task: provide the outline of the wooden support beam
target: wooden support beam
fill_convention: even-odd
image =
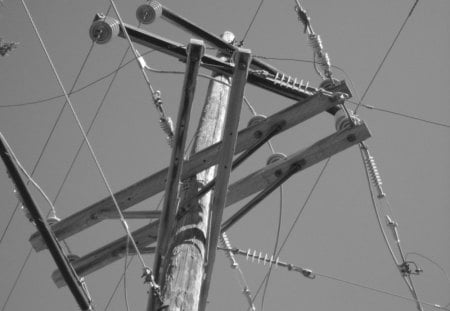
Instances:
[[[212,205],[209,210],[209,221],[206,252],[205,260],[206,264],[206,277],[203,282],[200,296],[199,309],[204,310],[209,289],[215,258],[216,249],[220,232],[220,227],[227,196],[229,179],[232,167],[232,162],[235,151],[241,110],[251,57],[250,50],[239,48],[236,53],[234,61],[236,68],[233,75],[222,139],[221,151],[219,155],[216,180],[214,191],[214,197]]]
[[[247,149],[257,142],[259,138],[265,135],[272,130],[275,125],[282,125],[278,134],[342,102],[330,93],[319,93],[303,101],[295,104],[282,110],[263,121],[255,125],[246,128],[240,131],[237,140],[235,152],[237,154]],[[106,215],[111,215],[114,211],[114,204],[109,196],[83,209],[55,224],[52,228],[58,239],[65,239],[104,220]],[[115,193],[115,196],[121,209],[124,210],[164,190],[166,176],[168,172],[168,167],[156,173],[137,182]],[[219,142],[198,152],[185,162],[181,179],[194,175],[211,166],[217,164],[217,156],[220,152],[221,142]],[[45,244],[37,232],[30,237],[30,241],[35,250],[38,251],[45,249]]]
[[[229,188],[226,203],[227,207],[247,197],[265,189],[277,181],[279,177],[288,171],[292,165],[301,161],[302,165],[300,172],[342,151],[367,139],[371,136],[369,131],[364,123],[353,128],[340,131],[333,134],[315,143],[308,147],[289,156],[285,159],[269,165],[247,176],[232,184]],[[83,271],[84,275],[99,269],[109,263],[119,259],[124,255],[126,236],[106,246],[83,257],[73,264],[78,274]],[[148,225],[136,231],[133,235],[139,247],[144,247],[156,241],[156,225]],[[82,265],[77,262],[81,261],[88,263],[89,269],[83,268],[76,268]],[[120,252],[115,253],[114,250],[123,250]],[[103,260],[109,260],[103,264]],[[108,255],[109,254],[114,254],[114,256]]]
[[[127,236],[124,236],[88,254],[73,262],[72,265],[78,276],[82,277],[94,272],[109,264],[110,264],[124,257],[126,253],[126,246]],[[155,221],[133,232],[132,235],[136,242],[140,250],[145,248],[146,246],[155,242],[157,237],[157,230],[159,221]],[[59,270],[57,270],[52,273],[52,278],[57,286],[58,287],[66,286],[66,284]],[[135,250],[134,250],[131,242],[129,242],[129,254],[135,254]]]
[[[19,199],[24,206],[28,211],[32,221],[36,226],[41,234],[44,238],[53,259],[59,270],[57,270],[63,280],[68,283],[69,288],[80,309],[84,311],[92,310],[91,302],[89,296],[81,285],[77,275],[74,272],[58,241],[52,231],[50,226],[45,219],[39,208],[34,201],[24,182],[16,165],[17,159],[13,160],[14,154],[10,147],[7,148],[7,143],[0,132],[0,156],[6,166],[7,172],[13,183],[18,194]]]
[[[162,11],[161,17],[167,21],[180,28],[192,34],[201,38],[214,46],[219,49],[226,55],[231,56],[232,53],[237,50],[237,46],[230,43],[216,35],[211,33],[180,15],[172,11],[168,7],[161,5]],[[256,58],[252,58],[251,65],[255,67],[266,71],[272,74],[281,73],[281,71],[269,64],[261,60]]]
[[[175,143],[172,150],[171,158],[166,182],[164,202],[159,225],[158,238],[155,256],[154,265],[155,276],[157,279],[161,262],[161,256],[166,253],[170,231],[173,226],[177,209],[177,202],[179,195],[180,180],[183,167],[186,140],[188,131],[191,108],[195,93],[197,79],[200,62],[205,50],[203,41],[191,39],[187,49],[187,56],[186,69],[182,91],[175,133]]]
[[[275,79],[276,74],[270,74],[267,72],[263,72],[256,70],[249,71],[248,81],[249,83],[282,96],[296,100],[304,100],[319,90],[313,87],[293,87],[285,80],[282,81]],[[131,40],[139,44],[159,51],[165,54],[175,57],[184,62],[186,61],[187,54],[185,45],[162,37],[125,23],[124,26]],[[234,65],[219,58],[209,55],[203,55],[201,64],[204,68],[230,77],[234,71]],[[120,25],[119,37],[126,38],[124,31]],[[289,80],[288,75],[282,76]],[[97,15],[96,19],[100,19]]]

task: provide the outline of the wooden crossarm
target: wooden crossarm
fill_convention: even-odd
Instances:
[[[244,129],[239,132],[235,152],[237,154],[252,146],[258,139],[272,129],[274,125],[282,123],[283,125],[278,134],[334,106],[340,102],[331,95],[319,93],[302,102],[299,102],[276,113],[260,123]],[[64,239],[73,235],[98,223],[103,220],[102,214],[110,214],[114,209],[114,205],[110,197],[106,197],[84,209],[77,212],[59,222],[52,227],[58,239]],[[168,169],[166,168],[115,193],[115,196],[121,209],[124,210],[149,198],[164,190]],[[195,174],[213,165],[217,164],[217,155],[220,149],[221,144],[220,142],[207,148],[192,156],[184,165],[184,169],[182,175],[182,179]],[[35,233],[30,238],[30,242],[36,251],[40,251],[46,248],[39,234]]]
[[[371,134],[364,123],[353,128],[344,130],[333,134],[317,142],[310,146],[291,155],[284,160],[278,161],[263,168],[251,174],[232,184],[229,188],[226,205],[229,206],[266,188],[278,179],[277,175],[282,174],[288,170],[293,164],[302,161],[304,164],[299,172],[320,162],[344,150],[369,138]],[[74,262],[74,267],[79,276],[83,276],[95,271],[123,257],[125,253],[125,247],[126,237],[123,237],[89,254]],[[139,247],[144,247],[156,241],[157,227],[158,220],[151,224],[143,227],[134,232],[133,235]],[[62,280],[58,272],[54,272],[54,279],[60,287]]]

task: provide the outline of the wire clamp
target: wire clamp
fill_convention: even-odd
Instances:
[[[145,267],[143,271],[143,273],[141,277],[144,278],[144,284],[150,284],[151,289],[154,296],[156,296],[161,302],[161,289],[159,285],[156,282],[154,278],[153,272],[149,267]]]
[[[418,266],[415,262],[411,261],[405,261],[400,265],[398,266],[400,271],[403,276],[418,275],[424,271],[420,268]],[[413,266],[413,269],[410,267]]]
[[[295,7],[295,11],[297,12],[298,18],[300,21],[304,26],[304,33],[306,33],[308,28],[309,26],[310,28],[310,19],[307,15],[307,12],[300,6],[298,2],[297,1],[297,5]]]

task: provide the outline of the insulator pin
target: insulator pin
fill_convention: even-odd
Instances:
[[[61,219],[54,214],[50,215],[47,219],[47,223],[51,226],[52,226],[57,223],[61,221]]]
[[[90,37],[93,41],[99,44],[104,44],[110,41],[113,35],[116,36],[119,34],[119,21],[113,18],[109,17],[104,17],[100,19],[93,22],[91,26],[89,31]]]
[[[264,115],[257,115],[253,117],[249,120],[248,125],[248,127],[254,126],[255,125],[267,119],[268,118]]]
[[[156,19],[160,17],[162,13],[162,6],[159,2],[155,1],[150,1],[150,2],[140,5],[136,11],[136,17],[139,22],[143,24],[149,24],[153,23]]]
[[[350,116],[350,119],[349,117],[344,109],[339,109],[334,116],[335,120],[335,127],[337,131],[345,129],[350,128],[354,125],[352,124],[358,124],[360,121],[358,117],[353,114],[353,112],[349,110],[348,112]]]
[[[288,157],[285,154],[281,153],[275,153],[271,155],[270,155],[266,162],[267,165],[269,165],[278,161],[286,159]]]
[[[80,259],[80,256],[71,253],[67,255],[67,259],[68,259],[70,263],[72,263]]]

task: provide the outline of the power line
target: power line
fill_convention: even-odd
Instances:
[[[11,296],[15,289],[20,278],[23,273],[24,269],[28,262],[31,256],[33,248],[30,246],[29,250],[23,263],[14,281],[13,285],[10,290],[4,303],[3,303],[1,311],[4,311]]]
[[[429,120],[416,116],[408,114],[398,112],[390,110],[384,108],[380,108],[369,105],[362,104],[362,100],[358,100],[356,102],[349,100],[345,100],[348,102],[356,106],[364,107],[369,110],[373,110],[386,113],[395,115],[414,120],[419,121],[433,125],[442,126],[440,127],[450,128],[450,125],[445,123]],[[271,60],[288,61],[308,63],[312,63],[311,60],[292,58],[270,57],[258,55],[257,54],[256,58],[266,59]],[[356,89],[352,80],[350,76],[346,72],[345,70],[338,66],[332,64],[332,67],[342,72],[347,78],[350,82],[356,93]]]
[[[264,2],[264,0],[261,0],[253,17],[243,37],[243,38],[239,43],[240,47],[241,46],[243,45],[246,38],[260,10]]]
[[[280,188],[279,205],[278,221],[277,230],[274,247],[274,249],[272,253],[276,255],[277,251],[280,235],[282,221],[283,207],[283,187],[281,184]],[[261,302],[261,311],[263,311],[264,307],[264,302],[269,282],[273,266],[274,265],[270,264],[268,269],[267,276],[265,283],[262,297]]]
[[[328,158],[325,163],[321,170],[305,200],[289,230],[288,233],[283,241],[283,242],[278,251],[275,255],[274,257],[277,258],[281,252],[287,242],[295,227],[300,217],[307,205],[314,192],[328,165],[331,159],[332,158]],[[268,276],[267,272],[264,278],[260,284],[256,293],[254,299],[255,301],[264,283]]]
[[[36,25],[26,4],[24,0],[20,0],[25,10],[37,36],[40,42],[41,46],[45,53],[48,61],[53,71],[55,77],[60,87],[63,92],[68,104],[71,109],[72,113],[79,128],[84,138],[89,149],[93,159],[107,189],[110,194],[112,200],[120,217],[120,221],[127,235],[129,236],[135,250],[140,260],[145,271],[151,271],[146,265],[141,253],[134,239],[131,235],[129,228],[120,208],[109,183],[97,158],[79,118],[74,108],[68,95],[52,61],[45,45],[41,37]],[[111,0],[111,3],[115,9],[117,15],[117,11],[113,1]]]
[[[43,156],[45,151],[47,148],[51,138],[52,137],[57,126],[61,118],[63,112],[66,106],[66,101],[63,106],[62,106],[46,140],[36,161],[34,165],[30,175],[33,176]],[[71,91],[72,91],[77,83],[82,72],[92,51],[93,47],[93,42],[83,60],[83,61],[79,71],[76,77],[72,86]],[[17,211],[20,206],[20,202],[18,202],[15,207],[8,221],[7,225],[4,230],[0,239],[0,245],[5,236],[8,229]],[[27,184],[30,182],[28,180]]]
[[[380,71],[384,64],[387,58],[398,39],[406,24],[416,7],[418,3],[419,0],[415,0],[415,1],[407,16],[404,21],[396,35],[394,39],[384,56],[382,60],[374,74],[371,80],[365,90],[354,112],[356,113],[359,107],[367,94],[367,93],[371,87],[376,77]]]
[[[133,62],[136,59],[132,58],[133,59],[129,60],[115,70],[105,75],[100,77],[77,89],[69,91],[69,95],[72,95],[82,91],[87,88],[95,84],[100,82],[109,77],[115,74],[126,66]],[[38,100],[23,103],[15,104],[4,105],[0,105],[0,108],[5,108],[18,107],[38,104],[48,102],[57,99],[62,98],[66,95],[62,94],[59,94],[61,95],[57,95],[50,97]],[[156,50],[150,50],[145,53],[142,55],[146,55],[154,52]]]
[[[104,94],[100,103],[97,108],[91,121],[86,132],[88,136],[93,127],[101,109],[104,104],[107,97],[116,78],[119,71],[115,70],[112,78]],[[75,163],[78,157],[85,142],[84,138],[78,148],[66,173],[54,199],[54,203],[57,200],[67,180],[69,175],[72,170]],[[128,47],[122,57],[118,67],[121,66],[128,52],[129,48]]]

